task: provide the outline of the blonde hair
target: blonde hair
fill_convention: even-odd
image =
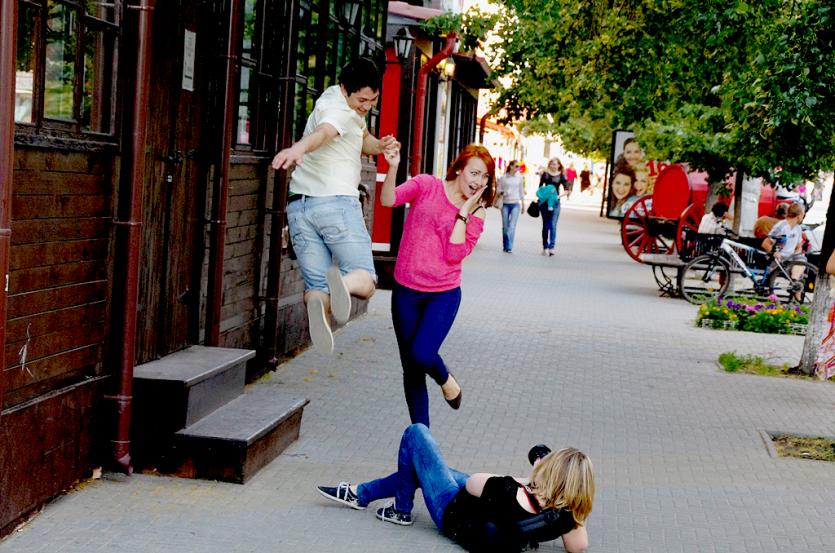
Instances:
[[[550,453],[534,466],[530,481],[534,492],[546,508],[566,509],[571,512],[577,525],[581,526],[591,512],[595,487],[592,464],[589,458],[578,449],[568,447]]]
[[[798,203],[792,203],[788,208],[787,217],[797,217],[801,218],[805,215],[805,211],[804,206]]]

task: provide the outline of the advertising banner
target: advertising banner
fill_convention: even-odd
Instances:
[[[644,159],[644,153],[639,143],[635,140],[633,132],[624,130],[615,130],[613,134],[609,164],[610,170],[606,212],[609,218],[622,219],[628,210],[641,196],[651,195],[655,180],[658,175],[670,163]]]

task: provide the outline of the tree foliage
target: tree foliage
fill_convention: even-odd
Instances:
[[[509,84],[498,100],[511,118],[536,119],[550,113],[553,128],[572,149],[585,152],[607,151],[612,129],[633,129],[651,157],[689,162],[692,166],[708,171],[716,183],[734,169],[789,184],[835,165],[835,58],[833,54],[833,9],[829,0],[594,0],[502,0],[505,11],[495,30],[499,38],[492,61],[497,74],[506,77]]]
[[[487,13],[474,6],[465,12],[456,13],[452,12],[447,12],[441,15],[430,18],[422,22],[421,27],[424,32],[431,36],[445,36],[451,32],[455,32],[459,36],[460,50],[468,52],[475,50],[486,37],[496,26],[498,15],[494,13]]]

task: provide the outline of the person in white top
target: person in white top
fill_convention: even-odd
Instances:
[[[345,323],[350,317],[352,295],[366,300],[375,292],[376,278],[371,251],[371,240],[364,223],[358,188],[361,178],[361,155],[378,155],[389,149],[399,149],[400,145],[393,136],[376,139],[366,128],[365,117],[378,101],[381,84],[380,72],[374,62],[366,58],[360,58],[347,64],[340,73],[339,84],[326,89],[317,101],[309,117],[301,140],[277,153],[272,162],[272,167],[277,170],[295,168],[291,175],[286,210],[291,239],[303,278],[311,339],[315,348],[324,353],[333,352],[333,340],[328,313],[332,313],[338,323]]]
[[[805,209],[800,203],[794,203],[789,206],[785,220],[780,221],[774,225],[762,245],[765,250],[769,252],[773,251],[776,244],[782,244],[781,250],[775,252],[774,256],[780,258],[783,262],[797,260],[806,260],[802,252],[802,242],[803,234],[802,229],[799,224],[802,220],[805,214]]]
[[[710,212],[705,214],[702,218],[697,232],[701,234],[727,234],[727,229],[724,225],[724,220],[728,210],[728,206],[720,201],[716,201],[712,207]]]
[[[514,160],[508,163],[505,175],[499,179],[497,192],[502,197],[502,223],[503,251],[511,254],[515,235],[515,231],[520,211],[520,205],[524,210],[524,189],[523,176],[519,171],[518,162]]]
[[[801,203],[794,203],[789,206],[785,220],[780,221],[772,227],[770,232],[763,242],[762,248],[771,253],[777,244],[782,244],[780,250],[774,252],[774,258],[780,260],[783,266],[790,269],[792,279],[800,279],[806,269],[805,262],[806,258],[802,251],[803,233],[800,223],[805,215],[805,209]],[[795,298],[800,299],[800,293],[796,292]],[[801,262],[795,264],[789,265],[793,262]]]

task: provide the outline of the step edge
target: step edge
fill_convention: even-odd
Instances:
[[[187,430],[197,424],[206,420],[230,404],[231,402],[211,413],[193,424],[174,433],[175,439],[183,439],[212,440],[234,444],[244,444],[248,446],[274,429],[283,422],[298,412],[303,412],[304,408],[311,402],[308,398],[292,398],[293,402],[291,406],[287,408],[281,416],[263,428],[246,438],[228,438],[203,434],[190,434]],[[244,394],[235,399],[243,398],[247,394]]]
[[[257,354],[256,350],[239,349],[243,353],[232,359],[226,360],[221,364],[202,371],[185,379],[173,379],[169,376],[159,377],[138,374],[136,369],[142,365],[134,366],[134,379],[146,380],[150,382],[169,383],[182,383],[184,387],[189,388],[194,386],[210,378],[216,374],[223,372],[234,366],[250,360]],[[232,350],[238,348],[220,348],[218,349]],[[145,364],[157,363],[161,360],[157,360]],[[175,352],[172,356],[181,352]]]

